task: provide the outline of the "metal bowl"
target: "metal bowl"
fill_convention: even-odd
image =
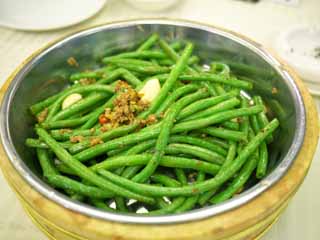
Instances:
[[[139,20],[115,23],[96,27],[73,34],[53,44],[41,51],[22,67],[11,83],[5,95],[1,109],[1,139],[5,150],[11,162],[19,174],[35,189],[47,198],[69,209],[82,214],[111,221],[130,223],[157,224],[167,224],[198,220],[216,215],[238,207],[253,199],[266,190],[283,176],[292,164],[304,140],[306,119],[305,114],[304,104],[299,91],[293,79],[277,60],[270,55],[263,47],[251,41],[217,28],[185,21],[151,19],[153,20]],[[271,109],[280,120],[281,129],[278,133],[274,142],[270,147],[270,156],[269,173],[267,177],[258,183],[254,182],[241,194],[223,203],[187,212],[187,213],[162,216],[144,216],[109,213],[73,200],[53,189],[41,179],[41,170],[35,158],[35,153],[24,145],[25,138],[35,135],[32,128],[34,121],[28,112],[28,107],[34,103],[59,91],[68,83],[67,76],[76,69],[66,64],[66,60],[72,56],[78,60],[80,67],[77,71],[94,67],[102,56],[125,49],[133,49],[147,37],[151,32],[157,32],[168,39],[186,39],[194,42],[196,47],[195,51],[203,60],[222,59],[232,62],[239,74],[254,79],[254,88],[253,93],[258,92],[267,102]],[[241,67],[241,63],[249,64],[260,69],[259,74],[255,71]],[[278,89],[276,94],[271,90]]]

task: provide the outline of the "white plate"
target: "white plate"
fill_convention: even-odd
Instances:
[[[291,66],[295,68],[303,79],[310,90],[311,93],[315,95],[320,95],[320,56],[316,57],[316,48],[320,48],[320,25],[316,26],[304,26],[295,26],[279,35],[275,46],[277,51],[283,59],[287,61]]]
[[[67,27],[83,21],[93,16],[101,10],[107,0],[0,0],[0,25],[7,27],[21,30],[34,31],[50,30]]]
[[[137,9],[147,11],[162,11],[168,9],[178,3],[181,0],[126,0],[131,6]]]

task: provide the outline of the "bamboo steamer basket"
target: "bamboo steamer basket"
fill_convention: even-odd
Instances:
[[[243,240],[258,239],[274,224],[302,183],[309,169],[318,142],[318,119],[316,109],[312,98],[296,73],[280,60],[275,60],[280,64],[280,68],[288,73],[294,81],[303,101],[305,108],[305,129],[303,141],[294,160],[283,176],[272,185],[268,185],[267,189],[248,200],[243,202],[238,206],[204,217],[187,221],[180,221],[168,223],[139,223],[108,220],[82,213],[76,209],[72,209],[72,205],[62,204],[41,193],[28,181],[31,176],[23,176],[9,158],[7,153],[4,149],[4,143],[0,148],[0,166],[7,181],[19,199],[26,212],[32,220],[50,239],[67,240],[144,240],[152,239],[159,240],[177,240],[181,239],[192,240]],[[191,25],[195,27],[203,26],[207,29],[216,29],[230,36],[234,36],[260,48],[262,47],[243,36],[221,28],[186,21],[151,19],[153,20],[140,20],[107,24],[99,27],[108,27],[114,28],[120,24],[127,26],[131,24],[156,23],[161,22],[167,24],[177,23]],[[59,41],[58,41],[38,51],[28,58],[8,79],[2,88],[0,94],[1,102],[10,84],[32,60],[42,54]],[[88,31],[94,32],[98,27]],[[137,28],[144,31],[139,25]]]

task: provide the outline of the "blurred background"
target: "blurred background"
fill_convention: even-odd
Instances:
[[[65,35],[94,25],[121,20],[155,17],[187,19],[223,27],[238,32],[251,38],[278,55],[295,68],[308,86],[313,95],[319,110],[320,102],[318,98],[320,94],[320,0],[192,0],[54,0],[0,0],[0,82],[1,86],[18,65],[33,52],[49,42]],[[319,239],[320,229],[316,224],[317,218],[320,214],[320,190],[317,186],[320,173],[320,153],[318,148],[310,173],[296,197],[282,216],[279,221],[262,240],[281,240],[285,239],[296,240],[312,240]],[[9,188],[0,173],[0,239],[20,240],[30,239],[45,240],[45,236],[36,228],[26,216],[13,193]]]

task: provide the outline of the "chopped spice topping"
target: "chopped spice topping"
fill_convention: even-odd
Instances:
[[[78,143],[82,141],[83,141],[84,137],[80,135],[76,136],[71,136],[70,138],[70,142],[74,143]]]
[[[103,124],[101,128],[99,129],[103,132],[105,132],[110,130],[111,128],[112,130],[112,126],[109,122],[109,124]]]
[[[96,83],[96,79],[92,78],[83,78],[79,80],[79,83],[82,85],[88,85]]]
[[[70,129],[64,128],[66,129],[60,129],[59,132],[61,134],[67,133],[71,133],[73,131]]]
[[[104,113],[99,117],[99,122],[101,125],[110,124],[112,128],[118,127],[120,125],[127,124],[131,124],[135,121],[137,114],[141,112],[147,108],[149,104],[146,102],[141,100],[140,94],[136,91],[127,83],[123,81],[118,81],[115,87],[115,91],[119,94],[114,100],[113,103],[114,109],[106,108]],[[152,121],[152,119],[149,119],[148,122]]]
[[[149,115],[147,119],[143,119],[139,121],[141,127],[145,127],[144,126],[153,124],[157,122],[158,120],[156,116],[157,115],[152,114],[150,115]]]
[[[69,57],[67,61],[67,63],[71,66],[75,67],[79,67],[79,63],[77,61],[74,57]]]
[[[45,121],[47,117],[48,113],[48,108],[46,108],[38,114],[37,119],[39,123],[41,123]]]
[[[98,137],[93,137],[95,138],[91,138],[90,141],[90,146],[92,146],[103,143],[103,140],[102,139]]]

